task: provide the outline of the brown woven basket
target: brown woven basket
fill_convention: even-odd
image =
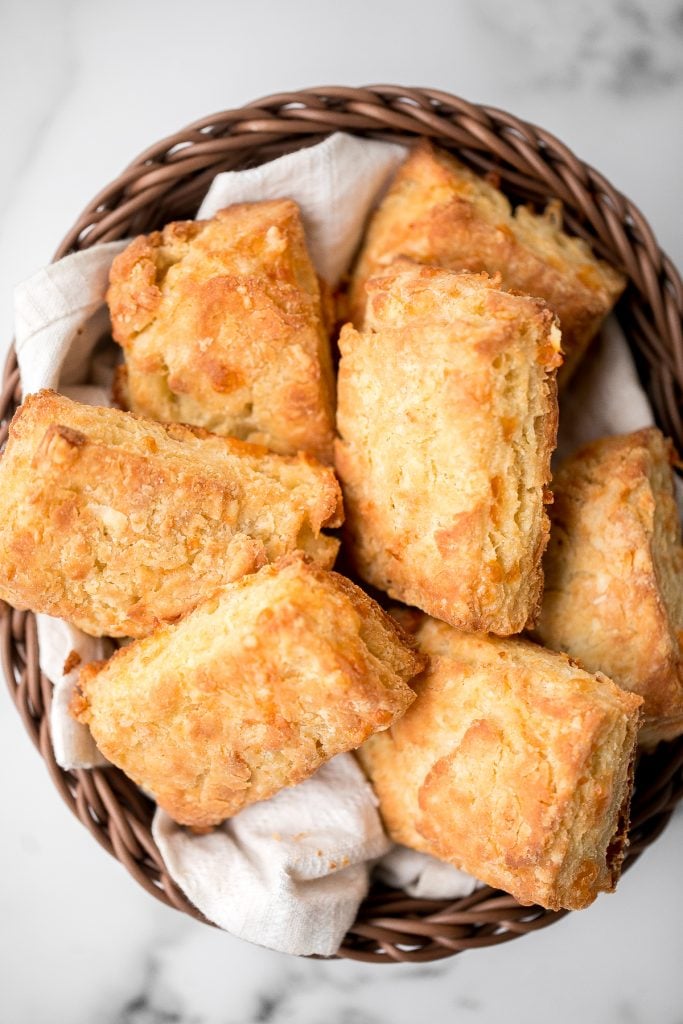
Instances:
[[[683,395],[682,282],[639,210],[607,181],[550,134],[497,109],[479,106],[437,90],[388,86],[360,88],[330,87],[280,94],[200,120],[146,150],[91,201],[63,240],[54,258],[99,243],[149,231],[173,219],[193,217],[215,173],[262,163],[285,152],[311,145],[337,130],[410,144],[424,135],[451,149],[476,170],[495,170],[512,198],[539,201],[558,196],[563,202],[569,228],[592,243],[595,249],[628,275],[629,286],[617,310],[660,425],[683,450]],[[1,605],[0,640],[5,673],[15,704],[63,799],[100,844],[158,900],[204,921],[171,879],[150,833],[153,805],[117,768],[65,772],[55,763],[48,726],[52,684],[40,671],[34,615]],[[339,950],[339,956],[373,962],[432,961],[469,949],[500,944],[553,923],[563,915],[523,906],[502,892],[487,887],[456,901],[413,899],[401,892],[375,887]],[[676,803],[683,795],[683,738],[641,759],[637,771],[627,868],[664,829]],[[0,443],[5,443],[9,421],[22,397],[15,353],[10,350],[0,400]]]

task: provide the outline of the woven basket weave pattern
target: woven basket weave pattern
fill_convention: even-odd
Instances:
[[[436,90],[377,85],[365,88],[331,87],[279,94],[202,120],[150,147],[91,201],[62,242],[54,258],[92,245],[149,231],[173,219],[192,218],[216,172],[251,166],[318,141],[339,130],[408,144],[424,136],[453,151],[477,171],[495,170],[505,191],[513,198],[542,202],[553,196],[563,201],[567,226],[628,275],[629,286],[617,310],[661,426],[683,451],[683,284],[639,210],[596,171],[581,161],[551,134],[496,109],[479,106]],[[169,905],[204,921],[170,878],[149,830],[154,807],[118,769],[63,771],[54,760],[48,725],[52,685],[40,671],[35,616],[1,605],[0,646],[5,674],[16,706],[63,799],[103,847],[119,861],[148,892]],[[564,916],[535,907],[521,907],[512,897],[487,887],[456,901],[413,899],[399,892],[376,887],[365,902],[338,955],[371,962],[432,961],[472,948],[499,944],[548,925]],[[683,738],[639,761],[626,869],[663,830],[677,801],[683,797]],[[22,397],[14,349],[10,350],[0,397],[0,444],[5,442],[9,421]]]

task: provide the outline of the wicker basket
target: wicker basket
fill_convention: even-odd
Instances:
[[[149,231],[173,219],[192,217],[216,172],[262,163],[282,153],[316,143],[337,129],[408,144],[424,135],[453,150],[476,170],[495,169],[511,197],[534,201],[553,196],[562,199],[569,228],[591,242],[597,251],[628,274],[629,286],[617,310],[661,426],[683,450],[683,343],[681,329],[683,285],[669,259],[662,253],[642,213],[597,172],[579,160],[553,136],[506,113],[430,89],[378,86],[365,88],[328,87],[278,95],[204,119],[149,148],[87,206],[58,249],[55,257],[102,242]],[[16,706],[62,797],[100,844],[120,862],[147,891],[170,906],[203,920],[170,878],[150,831],[153,806],[121,772],[113,768],[68,772],[55,764],[48,723],[52,684],[39,671],[36,627],[33,615],[1,605],[0,638],[5,674]],[[502,892],[487,887],[457,901],[414,899],[379,886],[370,893],[339,951],[339,956],[372,962],[431,961],[469,949],[502,943],[557,921],[563,915],[521,905]],[[642,758],[637,769],[627,868],[665,827],[677,801],[683,797],[683,737]],[[14,350],[7,360],[0,402],[1,443],[6,439],[8,423],[22,397]]]

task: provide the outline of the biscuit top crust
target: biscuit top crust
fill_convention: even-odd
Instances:
[[[501,289],[501,278],[499,274],[456,272],[433,266],[422,266],[409,259],[396,259],[389,269],[366,282],[367,304],[363,330],[378,332],[386,328],[399,330],[404,327],[417,328],[423,326],[461,324],[464,331],[471,331],[490,336],[488,347],[506,348],[523,344],[523,329],[530,323],[542,331],[546,343],[538,346],[535,361],[549,372],[562,364],[562,335],[556,318],[543,300],[510,293]],[[471,348],[477,350],[475,338]]]

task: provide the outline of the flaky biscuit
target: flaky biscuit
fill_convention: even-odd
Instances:
[[[544,504],[557,428],[556,367],[560,361],[560,335],[554,316],[541,301],[500,291],[489,277],[398,263],[392,272],[368,282],[368,308],[362,333],[346,324],[340,338],[336,466],[344,490],[350,555],[359,574],[373,585],[460,628],[504,634],[520,632],[536,615],[542,588],[541,559],[549,533]]]
[[[490,885],[504,889],[524,904],[537,904],[552,909],[580,909],[590,904],[599,891],[612,891],[618,879],[626,839],[632,770],[641,699],[618,688],[607,677],[585,673],[566,657],[519,639],[503,639],[459,632],[444,624],[415,613],[412,618],[421,651],[430,657],[430,668],[412,683],[418,697],[403,717],[388,732],[371,738],[358,753],[379,798],[381,814],[394,840],[452,863]]]
[[[319,285],[307,251],[298,207],[292,200],[282,200],[229,206],[210,220],[170,223],[162,231],[138,237],[113,261],[108,294],[114,337],[124,348],[126,370],[119,377],[115,395],[125,408],[164,422],[183,422],[264,445],[284,455],[306,450],[324,462],[331,462],[334,425],[334,389],[329,341],[323,324]]]
[[[91,635],[144,636],[161,622],[176,619],[221,585],[301,547],[327,567],[333,564],[339,542],[321,533],[321,528],[341,524],[341,494],[333,472],[307,456],[283,457],[263,448],[177,424],[163,425],[118,410],[81,405],[50,391],[29,396],[12,420],[7,448],[0,462],[0,596],[15,606],[65,618]]]
[[[354,323],[361,326],[365,307],[364,283],[399,256],[452,269],[501,274],[501,286],[545,299],[559,317],[566,359],[558,378],[566,380],[625,286],[625,278],[610,265],[594,257],[587,243],[562,231],[558,204],[551,204],[542,216],[521,205],[513,212],[506,196],[482,177],[472,172],[449,154],[425,141],[416,147],[398,171],[387,194],[370,223],[352,279],[351,298]]]
[[[561,464],[553,483],[555,498],[551,511],[551,536],[545,559],[546,589],[536,632],[541,641],[553,649],[567,651],[591,671],[602,670],[621,686],[644,697],[644,724],[640,741],[647,746],[683,733],[683,556],[680,522],[675,502],[671,464],[675,457],[672,444],[654,427],[626,435],[606,438],[590,443]]]
[[[225,588],[175,625],[160,627],[154,634],[119,650],[109,662],[84,668],[71,711],[88,726],[101,752],[148,792],[178,822],[201,829],[216,825],[244,807],[305,779],[331,757],[360,745],[371,733],[388,727],[415,698],[407,683],[426,663],[397,624],[349,580],[306,562],[301,556],[290,556]]]

